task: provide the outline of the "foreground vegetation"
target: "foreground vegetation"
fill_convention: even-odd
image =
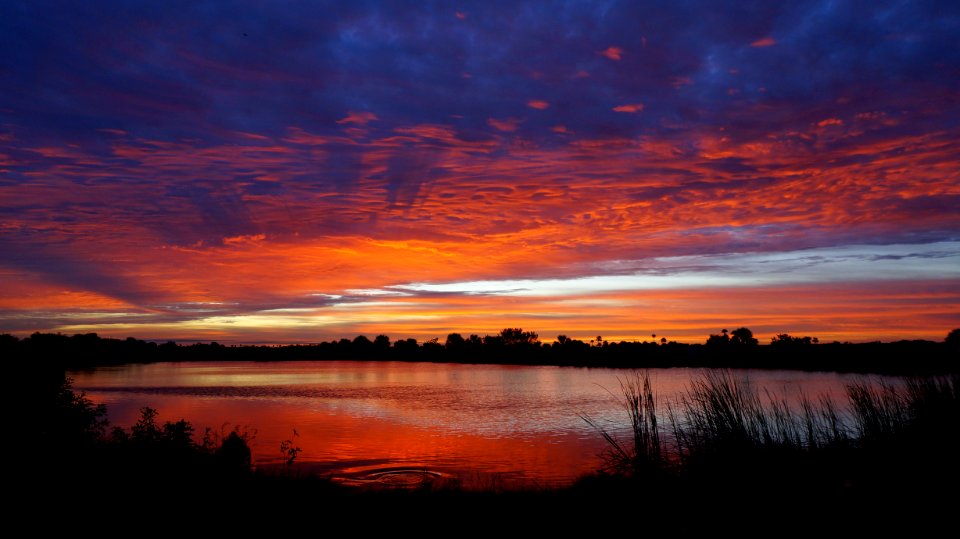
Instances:
[[[35,412],[28,431],[30,462],[36,464],[21,492],[58,511],[84,518],[104,510],[124,518],[143,519],[144,513],[176,515],[188,510],[216,511],[219,532],[230,526],[244,527],[253,519],[298,519],[321,512],[327,519],[358,515],[377,515],[363,526],[389,528],[398,522],[423,521],[483,529],[512,519],[511,529],[535,531],[589,529],[664,531],[685,534],[732,528],[745,535],[821,530],[827,520],[831,532],[889,531],[899,526],[914,532],[949,521],[958,500],[960,440],[960,375],[904,379],[903,385],[850,385],[846,404],[808,396],[793,404],[768,394],[726,371],[709,371],[676,401],[660,403],[648,378],[636,372],[623,378],[622,395],[631,435],[625,440],[599,429],[609,442],[604,468],[564,489],[464,490],[451,483],[429,484],[414,490],[348,488],[325,479],[300,475],[294,462],[299,450],[292,442],[280,448],[290,460],[283,469],[252,471],[247,441],[254,433],[229,428],[199,435],[186,420],[157,424],[155,410],[143,409],[140,421],[130,429],[108,428],[104,409],[71,390],[60,370],[33,371],[31,399],[24,409]]]
[[[637,373],[621,381],[622,399],[633,437],[623,442],[585,417],[609,443],[603,473],[615,477],[648,482],[668,478],[695,481],[725,478],[735,482],[768,481],[779,482],[789,478],[806,487],[826,488],[871,489],[882,484],[904,486],[931,478],[956,477],[960,453],[960,375],[904,378],[902,384],[864,382],[848,385],[846,403],[838,403],[827,397],[802,396],[794,403],[751,385],[749,380],[723,370],[706,372],[675,401],[660,403],[647,375]]]

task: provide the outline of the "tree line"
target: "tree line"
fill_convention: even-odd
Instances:
[[[762,346],[747,327],[710,334],[703,344],[681,343],[652,335],[649,341],[609,341],[600,336],[586,341],[559,335],[554,342],[542,342],[537,333],[519,328],[506,328],[494,335],[485,335],[450,333],[442,343],[439,338],[423,341],[401,339],[393,341],[384,334],[371,339],[363,335],[313,344],[281,345],[224,345],[216,342],[181,344],[172,341],[160,343],[132,338],[118,339],[101,337],[95,333],[68,335],[38,332],[22,339],[6,334],[0,336],[0,354],[9,358],[25,358],[70,368],[114,364],[166,361],[204,361],[249,360],[257,361],[312,360],[430,361],[438,362],[515,364],[639,368],[678,367],[784,368],[789,369],[916,374],[958,371],[960,352],[960,329],[952,330],[942,342],[923,340],[859,343],[821,343],[816,337],[779,334]]]

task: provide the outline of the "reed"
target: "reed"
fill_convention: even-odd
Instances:
[[[623,442],[588,416],[584,414],[579,415],[603,437],[607,444],[607,451],[603,454],[605,472],[630,476],[648,475],[663,468],[665,449],[661,439],[661,428],[658,422],[657,401],[652,388],[649,373],[636,371],[630,376],[618,379],[620,390],[620,401],[629,418],[631,437],[630,443]]]
[[[960,445],[960,375],[906,379],[903,384],[865,381],[848,385],[846,404],[839,404],[829,397],[801,394],[795,404],[764,389],[753,386],[747,377],[721,370],[707,371],[674,401],[658,403],[648,373],[640,372],[619,380],[622,403],[627,414],[632,435],[628,441],[621,440],[588,417],[581,415],[608,443],[603,456],[603,472],[631,477],[648,477],[656,473],[687,471],[692,463],[709,467],[732,463],[746,466],[769,465],[778,458],[787,460],[825,454],[840,455],[837,451],[880,446],[902,448],[906,443],[914,447],[930,444],[938,455],[944,455],[943,447],[955,449]]]

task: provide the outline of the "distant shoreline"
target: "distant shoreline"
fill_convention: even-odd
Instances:
[[[6,334],[0,337],[0,355],[25,361],[31,365],[71,369],[126,364],[197,361],[211,362],[226,361],[324,361],[328,360],[399,361],[470,364],[524,365],[618,368],[738,368],[906,375],[942,374],[960,372],[960,355],[951,341],[937,342],[924,340],[864,343],[815,343],[809,338],[793,338],[784,342],[761,345],[756,342],[738,343],[716,339],[713,334],[706,344],[688,344],[672,342],[601,342],[592,344],[570,339],[548,344],[540,343],[535,334],[516,330],[519,337],[511,339],[511,334],[467,339],[449,338],[444,345],[435,340],[419,343],[411,339],[392,342],[379,338],[371,341],[365,337],[308,345],[266,346],[244,345],[225,346],[214,342],[182,345],[171,342],[160,344],[131,338],[123,339],[102,338],[95,334],[66,335],[37,333],[23,340]]]

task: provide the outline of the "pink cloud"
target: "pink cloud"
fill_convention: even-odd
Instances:
[[[751,43],[751,47],[767,47],[775,45],[776,41],[772,37],[768,36],[761,39],[755,41]]]
[[[546,110],[549,106],[549,102],[542,100],[530,100],[527,104],[528,107],[539,110]]]
[[[833,126],[838,126],[843,125],[843,121],[837,118],[829,118],[821,121],[816,124],[820,127]]]
[[[617,61],[621,60],[624,52],[622,48],[613,46],[611,46],[606,49],[598,53],[607,58],[612,60]]]
[[[289,135],[283,139],[284,142],[307,145],[321,145],[329,142],[328,138],[307,132],[300,128],[295,127],[288,128]]]
[[[239,137],[254,140],[269,140],[269,138],[263,135],[253,133],[238,131],[234,133]]]
[[[507,132],[515,132],[521,120],[514,118],[508,118],[504,120],[494,119],[496,118],[491,118],[486,121],[489,125],[500,131]]]
[[[626,104],[614,107],[612,110],[623,113],[635,113],[644,110],[645,106],[642,104],[637,103],[635,104]]]
[[[366,111],[358,112],[350,111],[346,117],[337,121],[337,124],[351,124],[365,125],[371,121],[375,121],[379,119],[374,113]]]

